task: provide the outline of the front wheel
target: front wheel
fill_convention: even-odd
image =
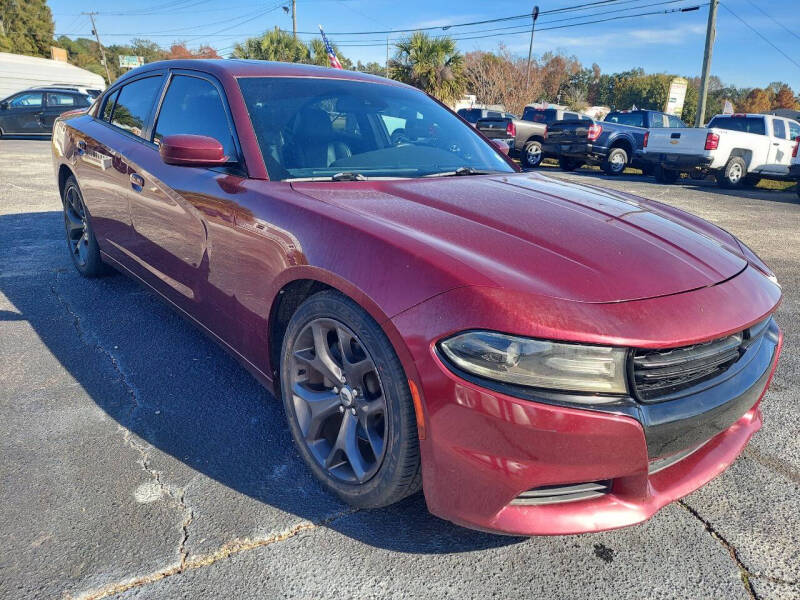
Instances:
[[[538,167],[543,159],[542,146],[541,142],[533,140],[526,143],[521,159],[521,161],[525,167],[530,168]]]
[[[603,162],[601,168],[608,175],[619,175],[624,171],[628,163],[628,153],[622,148],[612,148]]]
[[[719,185],[724,188],[737,188],[741,186],[747,174],[747,169],[745,161],[740,157],[731,157],[723,170],[717,174],[716,178]]]
[[[419,446],[414,407],[404,370],[389,341],[377,323],[353,301],[335,291],[324,291],[312,296],[302,303],[290,320],[283,342],[281,360],[281,391],[289,427],[299,452],[315,476],[332,492],[351,505],[363,508],[387,506],[415,492],[421,487]]]

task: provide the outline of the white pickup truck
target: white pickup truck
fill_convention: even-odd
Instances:
[[[644,143],[643,161],[650,165],[660,183],[673,183],[683,171],[693,174],[714,173],[720,186],[732,188],[744,185],[756,185],[761,178],[778,179],[790,179],[790,165],[800,142],[800,123],[793,120],[771,115],[755,114],[735,114],[714,116],[705,128],[661,128],[651,129]]]

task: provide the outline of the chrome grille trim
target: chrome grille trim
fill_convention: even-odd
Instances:
[[[567,485],[541,486],[524,492],[512,501],[511,505],[521,505],[526,506],[573,502],[599,497],[609,492],[611,485],[610,479],[604,481],[590,482]]]

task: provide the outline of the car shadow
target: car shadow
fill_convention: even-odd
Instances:
[[[16,310],[0,311],[0,321],[27,321],[51,353],[105,413],[147,443],[215,481],[257,501],[330,528],[372,546],[410,553],[456,553],[504,546],[524,540],[468,530],[430,515],[421,493],[384,509],[365,510],[325,523],[325,516],[343,511],[347,508],[322,488],[309,472],[294,448],[285,423],[282,405],[227,353],[138,284],[119,274],[95,280],[81,279],[70,262],[62,237],[63,220],[60,211],[0,215],[0,289]]]

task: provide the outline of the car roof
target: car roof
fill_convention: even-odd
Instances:
[[[195,70],[219,76],[226,75],[237,77],[304,77],[331,78],[387,84],[403,87],[410,87],[405,84],[379,76],[353,71],[304,64],[242,59],[181,59],[152,62],[137,68],[133,69],[118,79],[115,84],[148,71],[167,69],[178,69]]]
[[[85,95],[82,91],[74,87],[64,86],[41,86],[32,88],[23,91],[55,91],[62,92],[75,93]]]

